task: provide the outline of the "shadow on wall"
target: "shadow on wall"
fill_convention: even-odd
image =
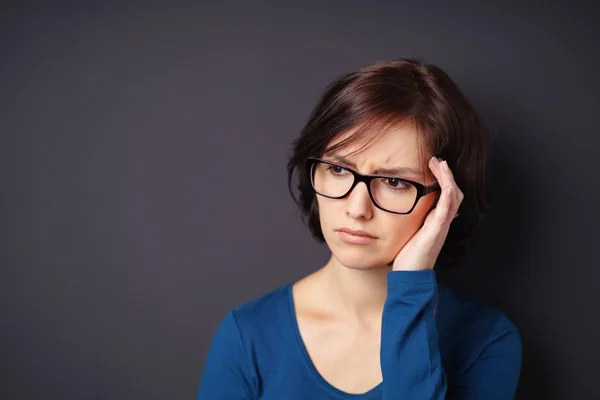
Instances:
[[[548,400],[560,398],[558,389],[559,377],[552,375],[551,364],[536,335],[534,306],[527,301],[535,291],[535,281],[526,278],[532,274],[528,253],[533,228],[532,211],[534,206],[532,198],[529,194],[530,186],[527,182],[540,182],[545,177],[531,176],[537,172],[527,160],[523,147],[497,143],[492,147],[488,161],[488,209],[473,249],[464,263],[448,270],[442,268],[436,269],[440,281],[457,291],[474,297],[488,304],[502,309],[518,328],[521,336],[523,347],[523,364],[516,399],[543,399]]]

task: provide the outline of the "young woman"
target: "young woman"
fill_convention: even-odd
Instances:
[[[198,399],[303,399],[417,399],[513,399],[521,368],[521,341],[517,330],[503,312],[457,293],[437,282],[434,267],[444,268],[462,260],[484,208],[485,149],[483,127],[478,116],[454,82],[440,68],[407,59],[374,63],[337,78],[325,91],[295,143],[288,167],[291,189],[297,176],[300,205],[312,234],[331,249],[331,259],[316,272],[231,310],[224,318],[213,339],[200,384]]]

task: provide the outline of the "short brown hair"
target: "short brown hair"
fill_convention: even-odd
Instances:
[[[480,118],[461,90],[441,68],[411,59],[398,59],[371,63],[355,71],[341,75],[327,87],[310,115],[298,138],[294,141],[292,154],[288,162],[288,184],[290,192],[303,213],[304,220],[314,237],[321,242],[325,241],[320,225],[316,195],[312,189],[308,172],[305,166],[307,157],[320,157],[326,152],[345,147],[360,140],[370,144],[393,125],[403,122],[410,122],[418,131],[427,154],[421,154],[424,167],[431,156],[435,155],[447,161],[464,196],[459,211],[459,217],[453,222],[438,259],[438,264],[451,265],[463,260],[485,210],[485,130]],[[358,127],[352,135],[331,148],[326,147],[339,134]],[[294,194],[292,188],[294,171],[298,172],[299,200]]]

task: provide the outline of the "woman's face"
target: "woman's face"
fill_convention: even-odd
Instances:
[[[367,269],[385,266],[392,262],[401,249],[422,225],[427,214],[436,201],[437,191],[421,198],[411,213],[402,215],[389,213],[376,207],[371,201],[366,185],[362,182],[357,184],[348,196],[342,199],[332,199],[317,195],[321,227],[325,239],[334,257],[344,266],[354,269]],[[423,166],[417,141],[418,133],[412,125],[404,124],[387,132],[380,138],[359,153],[347,156],[356,148],[348,148],[336,153],[326,154],[323,159],[334,161],[364,174],[373,174],[375,170],[405,167],[414,169],[417,173],[403,174],[397,176],[427,185],[436,181],[429,170],[423,171]],[[377,238],[366,244],[349,243],[344,233],[339,231],[343,228],[365,231]],[[335,139],[330,146],[342,140],[353,131],[349,131]],[[339,162],[336,157],[344,157],[348,163]]]

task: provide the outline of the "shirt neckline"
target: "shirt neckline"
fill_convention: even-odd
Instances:
[[[376,386],[366,392],[359,394],[348,393],[334,386],[327,381],[323,377],[318,371],[309,355],[300,333],[296,314],[292,288],[293,284],[289,283],[286,291],[290,317],[292,328],[296,341],[297,347],[301,353],[305,365],[313,377],[319,384],[319,385],[330,393],[340,398],[356,400],[372,398],[376,394],[381,392],[383,384],[383,382],[381,382]]]

